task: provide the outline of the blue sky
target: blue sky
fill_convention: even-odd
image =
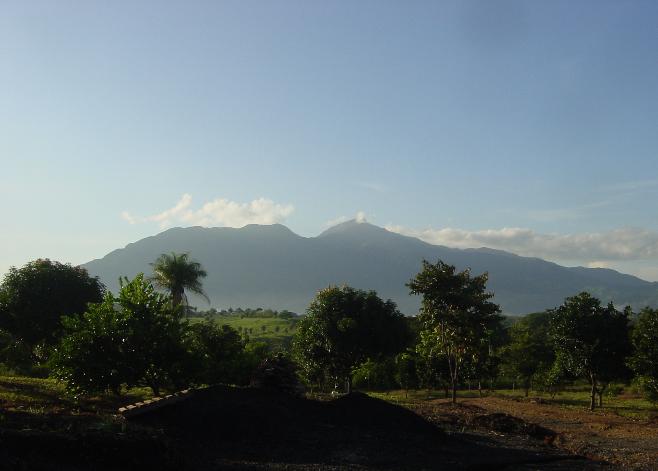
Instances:
[[[480,1],[308,1],[108,2],[54,1],[5,1],[0,4],[0,207],[3,221],[0,233],[0,273],[40,256],[80,264],[172,225],[239,225],[250,222],[282,222],[301,235],[315,236],[330,224],[363,213],[370,222],[435,243],[456,246],[490,246],[573,265],[607,266],[658,281],[658,3],[653,1],[554,1],[550,2]]]

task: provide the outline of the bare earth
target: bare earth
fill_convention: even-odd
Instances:
[[[545,443],[575,454],[610,463],[613,468],[644,470],[658,470],[658,423],[625,417],[606,410],[591,412],[584,409],[570,408],[549,404],[539,400],[519,400],[498,397],[460,398],[458,407],[453,407],[448,400],[439,399],[419,404],[413,407],[420,414],[444,427],[451,421],[463,431],[470,428],[478,430],[476,417],[486,414],[507,414],[555,432],[554,436],[546,435]],[[484,433],[496,435],[504,435],[488,428]]]

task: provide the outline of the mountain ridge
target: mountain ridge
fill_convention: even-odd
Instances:
[[[405,285],[421,268],[423,258],[433,263],[440,259],[461,269],[470,268],[474,274],[489,272],[489,288],[506,314],[519,314],[552,308],[562,303],[563,298],[587,289],[605,302],[612,301],[619,305],[631,304],[634,308],[658,305],[658,284],[612,270],[580,267],[566,267],[534,257],[524,257],[513,253],[489,248],[459,249],[430,244],[417,238],[395,233],[366,222],[350,220],[327,229],[316,237],[302,237],[282,224],[266,225],[251,224],[240,228],[214,227],[172,228],[129,244],[83,265],[94,276],[98,276],[111,290],[116,291],[120,275],[131,277],[140,272],[150,273],[150,264],[162,253],[189,252],[192,258],[202,263],[208,274],[203,286],[216,307],[266,307],[303,312],[317,291],[331,284],[348,284],[361,289],[374,289],[381,297],[393,299],[405,314],[415,314],[420,306],[420,298],[410,296]],[[191,297],[192,303],[203,309],[204,303],[199,298]]]

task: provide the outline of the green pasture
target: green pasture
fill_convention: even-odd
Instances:
[[[228,325],[240,332],[243,336],[256,341],[261,341],[276,345],[283,345],[288,344],[296,329],[297,320],[291,319],[284,319],[273,317],[266,317],[262,318],[254,317],[224,316],[219,315],[211,318],[220,324]],[[205,318],[196,317],[192,317],[189,322],[202,322]]]

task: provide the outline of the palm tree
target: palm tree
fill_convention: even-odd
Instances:
[[[169,291],[172,299],[172,303],[176,306],[182,303],[188,304],[185,290],[189,291],[202,296],[210,303],[209,299],[202,287],[201,279],[206,277],[207,273],[198,262],[190,260],[188,253],[177,254],[173,252],[170,254],[162,254],[152,265],[154,273],[151,279],[157,287]]]

